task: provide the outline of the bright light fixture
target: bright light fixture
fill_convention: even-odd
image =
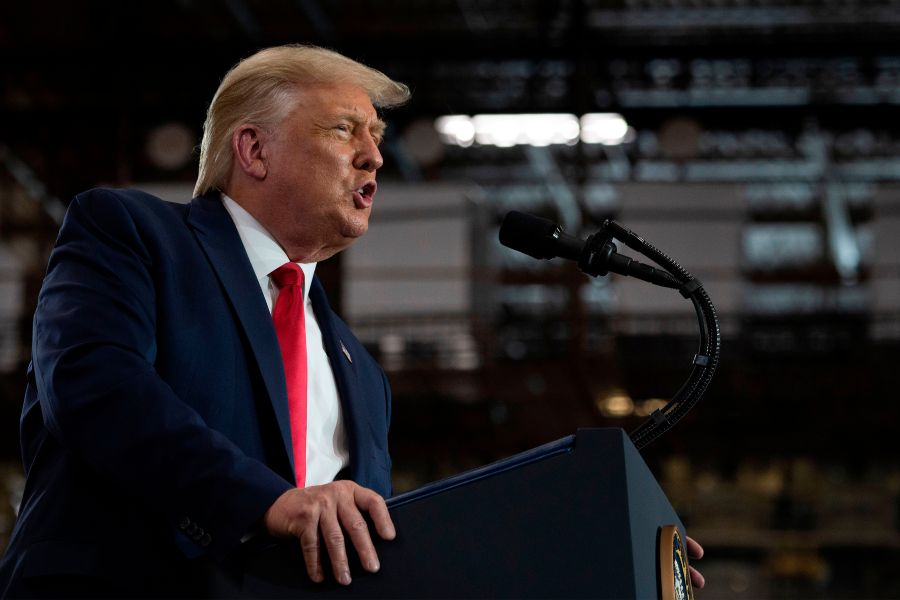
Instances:
[[[472,120],[475,130],[475,139],[479,144],[506,147],[517,145],[546,146],[552,144],[573,144],[578,140],[579,128],[577,117],[571,114],[497,114],[495,115],[475,115]]]
[[[463,115],[451,115],[438,117],[435,121],[435,127],[442,141],[447,144],[468,147],[474,144],[507,147],[518,145],[545,146],[556,144],[574,145],[580,139],[583,143],[613,145],[629,141],[634,138],[634,132],[621,115],[614,113],[589,113],[579,118],[573,114],[559,113],[540,114],[483,114],[471,116]]]
[[[439,117],[435,120],[435,127],[441,139],[444,143],[466,147],[471,146],[475,139],[476,132],[471,117],[464,115],[451,115]]]
[[[634,131],[619,113],[589,113],[582,116],[580,121],[581,127],[581,141],[591,144],[596,143],[607,145],[617,145],[633,139]]]

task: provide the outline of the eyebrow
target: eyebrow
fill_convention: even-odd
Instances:
[[[378,118],[372,125],[370,129],[373,135],[378,136],[379,138],[383,137],[385,131],[387,126],[386,122],[382,119]]]
[[[383,137],[385,131],[387,126],[386,122],[379,117],[368,127],[373,136]],[[339,116],[357,125],[364,125],[366,121],[354,112],[348,112]]]

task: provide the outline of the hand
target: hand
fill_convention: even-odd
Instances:
[[[702,558],[704,554],[704,549],[700,544],[688,536],[686,539],[688,556],[690,560],[698,560]],[[692,566],[689,566],[690,575],[692,586],[697,589],[702,589],[705,584],[705,579],[701,573]]]
[[[336,580],[343,585],[350,585],[351,579],[346,550],[344,531],[348,533],[365,569],[370,572],[378,572],[380,565],[367,525],[360,510],[368,512],[380,537],[387,540],[395,539],[396,532],[383,498],[375,492],[350,481],[342,480],[323,485],[289,490],[280,496],[266,512],[263,521],[268,532],[277,537],[291,537],[299,539],[309,577],[315,582],[322,582],[324,578],[319,541],[321,535],[328,553]]]

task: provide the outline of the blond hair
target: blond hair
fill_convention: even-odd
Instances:
[[[216,188],[221,189],[229,177],[233,161],[231,138],[234,131],[242,124],[249,123],[266,128],[278,125],[295,107],[297,89],[305,84],[352,82],[364,89],[376,108],[389,108],[403,104],[410,98],[410,92],[406,85],[392,80],[384,74],[333,51],[309,45],[286,45],[262,50],[238,63],[224,77],[208,109],[200,151],[198,178],[193,195],[198,196]]]

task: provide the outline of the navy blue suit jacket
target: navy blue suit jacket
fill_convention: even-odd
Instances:
[[[22,454],[27,476],[25,492],[12,540],[0,568],[0,595],[39,576],[95,576],[161,591],[191,573],[191,565],[228,558],[277,497],[293,485],[286,389],[280,352],[271,317],[234,224],[217,196],[195,198],[189,205],[171,204],[138,191],[97,189],[79,195],[72,202],[52,254],[35,315],[33,353],[21,423]],[[329,306],[320,283],[314,279],[310,293],[341,398],[350,451],[350,478],[386,496],[391,492],[387,435],[390,418],[390,392],[384,373]]]

